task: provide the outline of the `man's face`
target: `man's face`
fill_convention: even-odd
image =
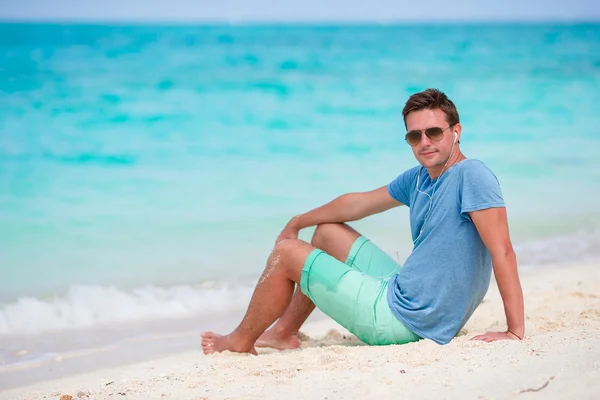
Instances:
[[[406,116],[406,124],[408,132],[415,130],[421,131],[421,141],[416,145],[411,147],[414,155],[418,162],[427,168],[442,168],[449,158],[451,154],[454,138],[454,132],[458,132],[457,142],[460,137],[460,125],[456,124],[450,129],[444,112],[439,109],[425,109],[411,112]],[[442,139],[438,141],[431,140],[425,135],[424,130],[433,127],[437,127],[444,130]]]

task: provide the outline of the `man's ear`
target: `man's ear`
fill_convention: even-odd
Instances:
[[[461,133],[462,131],[462,126],[459,124],[461,123],[456,123],[453,130],[456,137],[456,143],[460,144]]]

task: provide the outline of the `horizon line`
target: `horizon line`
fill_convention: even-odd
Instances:
[[[105,18],[83,17],[43,18],[0,17],[0,24],[10,23],[25,24],[31,23],[50,24],[95,24],[118,25],[132,24],[137,25],[151,24],[156,25],[191,25],[195,24],[204,25],[286,25],[373,25],[388,26],[423,24],[446,24],[450,25],[461,24],[476,24],[480,23],[493,24],[600,24],[600,18],[533,18],[529,17],[517,18],[470,18],[466,19],[456,18],[447,19],[439,18],[420,19],[416,18],[396,19],[331,19],[327,18],[293,19],[263,19],[253,18],[249,19],[237,18],[171,18],[167,19],[155,18]]]

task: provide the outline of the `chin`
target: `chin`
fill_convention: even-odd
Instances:
[[[418,160],[420,164],[424,166],[426,168],[431,168],[439,166],[439,161],[436,156],[436,158],[434,159],[424,159],[426,160],[420,159]]]

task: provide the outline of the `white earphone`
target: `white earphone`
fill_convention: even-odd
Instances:
[[[457,139],[457,132],[454,132],[454,139],[453,144],[456,143]]]

